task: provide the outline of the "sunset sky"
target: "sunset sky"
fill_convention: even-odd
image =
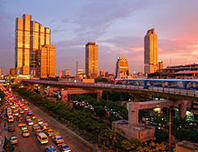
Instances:
[[[56,50],[57,54],[56,59],[56,72],[58,76],[58,70],[69,69],[73,75],[75,72],[75,65],[76,59],[79,59],[79,68],[84,68],[85,48],[85,44],[90,41],[96,42],[99,46],[99,70],[109,71],[115,73],[115,64],[118,56],[127,57],[129,64],[129,70],[130,74],[134,71],[136,72],[143,71],[144,47],[144,37],[148,29],[155,28],[158,36],[158,59],[164,60],[164,66],[192,63],[198,63],[198,0],[112,0],[29,0],[0,0],[0,67],[4,73],[14,66],[15,46],[15,21],[16,17],[22,17],[23,13],[32,15],[32,19],[51,29],[52,45],[56,45]]]

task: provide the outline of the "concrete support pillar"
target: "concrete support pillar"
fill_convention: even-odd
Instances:
[[[36,85],[36,84],[31,84],[31,90],[33,93]]]
[[[61,93],[61,101],[63,102],[67,102],[68,100],[68,95],[67,90],[62,90]]]
[[[185,118],[186,116],[186,112],[188,101],[187,100],[183,100],[182,100],[180,105],[179,103],[179,112],[178,116],[181,118]]]
[[[49,88],[49,97],[54,97],[54,89],[53,88]]]
[[[99,103],[101,96],[102,98],[102,92],[104,91],[100,90],[97,92],[97,100]]]
[[[40,87],[40,95],[43,96],[44,96],[44,90],[45,88],[42,84]]]
[[[127,103],[128,117],[128,121],[129,125],[138,125],[139,123],[139,105],[134,103]]]

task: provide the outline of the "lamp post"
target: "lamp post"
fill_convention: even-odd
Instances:
[[[171,109],[173,108],[169,107],[169,151],[171,151]]]

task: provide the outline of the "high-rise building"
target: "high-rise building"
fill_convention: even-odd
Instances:
[[[119,57],[116,63],[116,69],[115,78],[126,78],[129,74],[129,70],[127,58],[123,57]]]
[[[16,35],[15,56],[15,66],[16,74],[30,74],[34,76],[39,77],[41,76],[41,57],[42,52],[41,51],[44,45],[46,45],[50,48],[54,50],[55,46],[50,47],[51,45],[51,32],[49,28],[43,26],[39,23],[35,21],[31,20],[31,15],[25,14],[24,14],[22,18],[16,18]],[[51,60],[49,61],[54,61],[55,59]],[[52,72],[55,73],[55,72],[56,71]]]
[[[96,78],[98,75],[98,44],[97,46],[95,42],[89,42],[86,44],[85,53],[85,73],[88,78]]]
[[[101,74],[98,75],[102,78],[106,77],[105,76],[105,74],[103,70],[102,69],[99,73]]]
[[[56,73],[55,75],[56,67],[56,47],[51,45],[43,45],[40,52],[41,60],[40,72],[40,76],[38,77],[44,78],[51,77],[55,77]]]
[[[63,70],[59,71],[59,77],[60,79],[63,75],[63,71],[61,71]]]
[[[15,75],[15,68],[10,68],[10,75]]]
[[[145,75],[151,73],[153,73],[157,71],[157,67],[158,53],[158,41],[157,36],[155,32],[155,29],[154,28],[149,30],[148,29],[147,33],[144,38],[144,73]]]
[[[162,60],[158,60],[157,66],[158,72],[162,72],[163,70],[163,61]]]

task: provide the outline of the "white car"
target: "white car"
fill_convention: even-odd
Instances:
[[[43,120],[39,119],[38,122],[39,125],[42,125],[43,124]]]
[[[29,126],[34,124],[32,120],[29,120],[28,123]]]

